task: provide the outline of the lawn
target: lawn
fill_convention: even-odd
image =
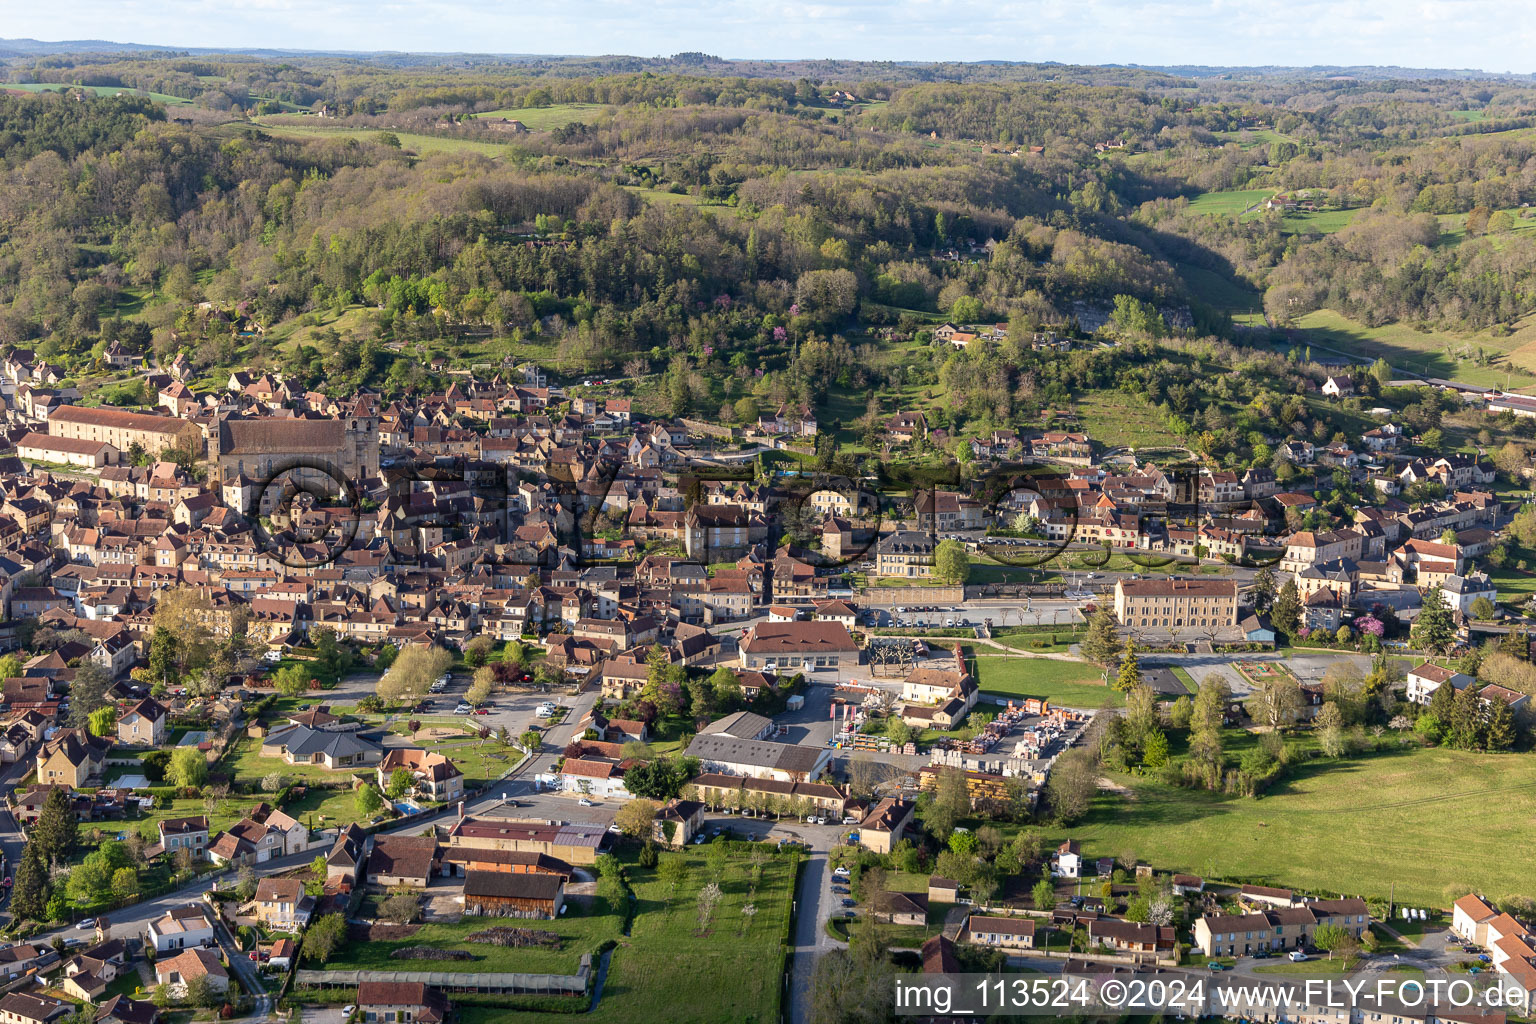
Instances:
[[[1122,703],[1123,697],[1118,692],[1102,684],[1103,671],[1093,665],[1082,662],[1040,658],[1015,658],[982,655],[972,658],[972,665],[982,692],[1014,697],[1041,697],[1057,704],[1096,710],[1107,698]]]
[[[291,780],[345,782],[360,773],[372,774],[373,768],[365,766],[331,770],[319,765],[290,765],[279,757],[261,757],[262,739],[241,735],[231,745],[220,764],[238,780],[245,782],[257,781],[270,774],[277,773]]]
[[[1306,888],[1327,892],[1384,898],[1395,885],[1396,899],[1410,905],[1446,907],[1459,894],[1476,890],[1495,900],[1529,892],[1529,866],[1509,851],[1524,848],[1536,806],[1536,759],[1515,755],[1485,755],[1441,749],[1415,749],[1346,762],[1320,761],[1307,765],[1259,800],[1167,786],[1144,778],[1116,778],[1131,791],[1125,798],[1101,794],[1092,812],[1069,836],[1082,842],[1085,856],[1117,856],[1130,852],[1161,870],[1191,872],[1218,879]]]
[[[794,872],[790,858],[769,856],[762,865],[762,879],[755,896],[749,898],[751,864],[742,852],[727,861],[719,883],[723,893],[708,929],[699,929],[697,893],[710,878],[706,858],[690,848],[687,853],[662,855],[686,857],[690,874],[677,893],[671,895],[654,870],[628,867],[637,902],[631,936],[622,938],[614,951],[600,1004],[596,1012],[581,1018],[598,1024],[627,1024],[638,1021],[666,1021],[670,1024],[766,1024],[778,1021],[783,961],[780,939],[785,927]],[[543,1024],[564,1018],[543,1014],[507,1011],[495,1015],[499,1024]],[[749,917],[741,911],[750,902],[757,912]]]
[[[422,970],[481,973],[516,972],[574,974],[584,953],[594,953],[603,943],[619,939],[623,921],[621,909],[596,896],[567,900],[567,912],[556,920],[524,921],[475,916],[453,923],[423,923],[417,932],[405,939],[353,942],[347,946],[344,959],[333,958],[324,965],[326,970]],[[468,935],[491,927],[524,926],[557,933],[564,939],[559,949],[531,948],[511,948],[465,941]],[[391,958],[394,950],[414,946],[469,951],[476,959],[429,961]]]

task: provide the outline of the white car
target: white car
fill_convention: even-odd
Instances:
[[[843,866],[839,866],[833,870],[834,876],[841,878],[849,877],[850,873],[849,869]]]
[[[549,710],[541,708],[536,713],[536,718],[541,719],[548,719],[553,717],[553,712]]]
[[[472,706],[466,703],[461,703],[454,709],[454,714],[461,715],[466,715],[471,714],[473,710]]]
[[[589,799],[585,797],[581,797],[578,802],[580,806],[589,807],[594,806],[593,802]]]
[[[76,926],[77,929],[84,931],[93,929],[96,924],[95,918],[87,918],[80,921]]]
[[[1293,962],[1305,962],[1308,958],[1306,953],[1300,950],[1293,950],[1288,954],[1288,959]]]

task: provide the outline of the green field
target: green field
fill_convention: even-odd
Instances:
[[[1175,263],[1177,271],[1196,298],[1219,310],[1233,314],[1250,314],[1262,312],[1262,294],[1242,280],[1226,277],[1214,271],[1184,263]]]
[[[1337,231],[1348,225],[1359,212],[1359,208],[1347,210],[1325,210],[1313,212],[1300,212],[1283,216],[1281,223],[1284,231],[1295,234],[1325,234]]]
[[[1264,202],[1276,192],[1276,189],[1260,189],[1238,190],[1204,192],[1189,199],[1189,209],[1194,212],[1213,215],[1236,216],[1256,205]]]
[[[1038,697],[1069,706],[1090,709],[1098,709],[1109,697],[1118,702],[1124,700],[1118,692],[1102,684],[1103,672],[1096,666],[1083,662],[1041,658],[1012,658],[1001,655],[978,655],[972,662],[979,686],[984,692],[1013,697]]]
[[[1096,441],[1106,446],[1159,447],[1177,443],[1177,439],[1170,435],[1158,412],[1142,398],[1117,391],[1097,391],[1076,396],[1074,407],[1086,432]]]
[[[1245,130],[1213,132],[1213,135],[1222,143],[1236,142],[1244,149],[1250,149],[1260,145],[1266,145],[1282,141],[1294,141],[1289,137],[1268,129],[1243,129]]]
[[[477,118],[485,120],[500,118],[520,121],[532,131],[547,131],[574,122],[589,123],[613,109],[612,105],[589,103],[570,103],[532,108],[504,108],[477,114]]]
[[[1297,320],[1296,345],[1312,343],[1359,357],[1362,363],[1385,357],[1395,370],[1480,384],[1505,386],[1507,374],[1512,387],[1536,382],[1536,376],[1519,366],[1521,356],[1529,355],[1536,369],[1536,325],[1527,323],[1505,338],[1489,334],[1455,335],[1437,331],[1421,331],[1408,324],[1397,323],[1374,327],[1366,327],[1330,309],[1312,311]],[[1479,346],[1493,357],[1488,365],[1479,367],[1469,354]]]
[[[1536,811],[1536,758],[1522,755],[1485,755],[1441,749],[1414,749],[1350,762],[1320,761],[1307,765],[1260,800],[1171,787],[1147,779],[1117,777],[1131,792],[1124,798],[1101,795],[1093,811],[1069,836],[1082,842],[1085,856],[1117,856],[1129,852],[1163,870],[1192,872],[1212,878],[1299,887],[1328,892],[1385,897],[1394,885],[1396,898],[1412,905],[1445,907],[1458,895],[1475,889],[1494,899],[1530,892],[1529,866],[1522,855]]]
[[[140,92],[132,88],[115,86],[88,86],[68,85],[64,83],[6,83],[0,88],[7,91],[36,92],[56,91],[62,88],[78,89],[94,93],[99,96],[126,95],[141,95],[155,102],[170,105],[190,105],[193,100],[155,92]]]
[[[495,158],[506,156],[507,150],[505,144],[469,139],[433,136],[401,131],[391,131],[399,139],[403,151],[423,156],[445,153],[469,152]],[[319,123],[298,123],[294,120],[275,120],[268,118],[256,118],[250,122],[268,134],[278,137],[300,139],[327,139],[371,141],[380,134],[380,129],[367,128],[327,127]]]
[[[744,853],[727,860],[720,884],[723,893],[707,929],[700,930],[696,894],[711,878],[706,858],[690,847],[687,854],[662,854],[686,857],[690,874],[676,893],[670,893],[655,871],[628,867],[637,899],[631,935],[618,939],[598,1009],[580,1019],[598,1024],[628,1024],[640,1021],[665,1021],[671,1024],[766,1024],[778,1021],[783,957],[780,940],[786,924],[794,872],[789,858],[767,857],[755,896],[748,896],[752,866]],[[543,1024],[568,1019],[562,1015],[500,1011],[494,1015],[498,1024]],[[741,909],[750,903],[757,912],[746,916]]]

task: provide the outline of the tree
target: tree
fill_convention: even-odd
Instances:
[[[116,707],[109,705],[98,708],[89,714],[89,730],[92,735],[102,737],[113,735],[116,731],[117,719],[117,711]]]
[[[963,543],[952,539],[945,539],[936,546],[934,556],[934,572],[936,577],[945,582],[957,585],[964,584],[969,578],[971,570],[970,558]]]
[[[686,860],[681,854],[674,854],[661,858],[657,868],[658,879],[668,887],[669,897],[676,894],[677,890],[685,883],[689,875],[689,868]]]
[[[477,706],[484,704],[489,698],[496,680],[495,671],[491,666],[482,666],[476,670],[471,683],[466,692],[465,699],[467,703]]]
[[[416,895],[405,892],[396,892],[384,900],[379,907],[379,914],[386,920],[399,924],[408,924],[419,920],[421,913],[420,899]]]
[[[742,702],[742,692],[739,678],[735,672],[726,666],[720,666],[710,677],[708,683],[716,704],[722,708],[731,708]]]
[[[1275,672],[1260,677],[1249,702],[1253,718],[1276,731],[1282,730],[1295,721],[1301,712],[1302,698],[1298,681],[1288,673]]]
[[[65,858],[75,846],[78,838],[78,821],[65,787],[51,789],[46,799],[38,821],[32,831],[28,848],[35,848],[45,862],[52,863]]]
[[[380,793],[376,787],[371,784],[365,783],[358,791],[355,798],[356,809],[362,818],[371,818],[382,809],[384,802]]]
[[[413,646],[402,650],[378,684],[378,695],[390,702],[417,699],[424,695],[435,680],[448,671],[452,663],[452,656],[442,648]]]
[[[1491,708],[1486,725],[1485,745],[1488,750],[1498,752],[1508,751],[1514,747],[1517,737],[1516,723],[1509,705],[1502,699],[1495,698],[1490,701]]]
[[[391,800],[397,800],[403,797],[414,788],[414,778],[409,770],[402,768],[395,768],[389,777],[385,792]]]
[[[107,693],[113,683],[106,670],[93,661],[84,661],[76,668],[74,678],[70,685],[70,702],[69,725],[75,728],[89,728],[91,713],[107,705]]]
[[[203,1008],[211,1008],[219,1004],[220,995],[215,991],[210,979],[205,973],[186,978],[185,984],[185,995],[183,1001],[187,1005]]]
[[[1271,610],[1271,621],[1277,631],[1289,638],[1295,636],[1300,626],[1301,600],[1295,580],[1292,578],[1287,581],[1280,591]]]
[[[913,738],[914,730],[898,716],[893,715],[886,720],[885,729],[886,735],[895,746],[903,746]]]
[[[242,902],[249,902],[254,896],[259,883],[253,867],[248,863],[242,863],[237,872],[237,878],[235,890],[238,899]]]
[[[614,822],[626,835],[645,840],[651,836],[658,805],[648,799],[635,798],[628,801],[621,806],[615,816]]]
[[[1113,613],[1107,605],[1101,604],[1095,611],[1089,621],[1087,630],[1081,645],[1082,654],[1091,661],[1106,668],[1117,660],[1122,646]]]
[[[1336,953],[1348,960],[1359,950],[1359,939],[1341,926],[1326,924],[1320,926],[1315,930],[1313,944],[1318,948],[1328,951],[1330,961]]]
[[[111,880],[111,888],[114,895],[125,899],[135,895],[139,892],[138,872],[132,867],[120,867],[113,872]]]
[[[1128,693],[1142,685],[1142,679],[1133,643],[1127,643],[1114,688],[1123,693]]]
[[[633,796],[662,801],[676,797],[685,783],[697,773],[698,759],[688,757],[657,757],[646,763],[633,766],[625,772],[625,786]]]
[[[1273,571],[1267,566],[1256,571],[1252,584],[1256,608],[1260,610],[1267,609],[1274,600],[1276,593],[1276,583]]]
[[[12,890],[12,912],[19,919],[41,920],[44,916],[51,889],[46,868],[35,841],[24,845],[20,863],[17,867]]]
[[[347,923],[344,915],[339,913],[323,915],[309,927],[304,936],[302,953],[305,959],[322,965],[329,961],[332,955],[343,946],[347,938]]]
[[[205,755],[195,747],[178,747],[172,754],[166,777],[174,785],[181,788],[197,788],[206,784],[210,769]]]
[[[542,746],[542,735],[537,729],[528,729],[518,736],[518,745],[522,747],[525,751],[533,752],[537,751]]]
[[[208,625],[213,613],[212,600],[203,590],[188,586],[178,586],[157,591],[153,621],[155,630],[163,630],[174,639],[174,669],[177,677],[184,677],[204,667],[208,662],[213,646],[212,635]]]
[[[1443,653],[1454,643],[1456,628],[1452,615],[1443,598],[1441,588],[1437,585],[1428,588],[1424,595],[1418,617],[1412,628],[1412,638],[1426,650],[1439,654]]]
[[[947,839],[957,823],[972,811],[965,773],[957,768],[944,768],[939,771],[932,798],[922,808],[923,823],[928,831],[942,841]]]
[[[1143,749],[1143,763],[1150,767],[1157,768],[1163,767],[1167,762],[1169,754],[1169,744],[1166,734],[1160,729],[1152,732],[1146,739]]]
[[[1055,888],[1050,878],[1046,874],[1039,878],[1032,889],[1031,897],[1034,905],[1037,910],[1045,911],[1053,909],[1056,903]]]
[[[1172,726],[1177,729],[1185,729],[1189,728],[1193,710],[1192,704],[1188,696],[1180,696],[1171,705],[1169,709],[1169,719]]]
[[[1473,618],[1480,621],[1488,621],[1497,617],[1497,607],[1485,596],[1478,596],[1471,604],[1470,611]]]
[[[297,697],[308,690],[310,676],[308,670],[301,664],[295,663],[279,669],[273,676],[273,685],[279,693],[287,697]]]
[[[1063,823],[1071,823],[1086,814],[1097,791],[1099,769],[1094,754],[1086,749],[1071,749],[1060,756],[1048,780],[1046,788],[1047,802],[1056,819]]]

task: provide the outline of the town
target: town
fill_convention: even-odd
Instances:
[[[1327,899],[1100,854],[1071,837],[1048,849],[1032,822],[1071,821],[1073,758],[1107,749],[1110,718],[1159,737],[1120,740],[1152,768],[1169,758],[1161,722],[1198,715],[1264,738],[1302,729],[1331,743],[1364,699],[1361,664],[1378,663],[1375,703],[1413,708],[1413,736],[1494,751],[1528,743],[1530,691],[1457,671],[1449,653],[1487,643],[1529,658],[1524,615],[1500,609],[1481,563],[1512,521],[1490,461],[1401,455],[1391,422],[1325,450],[1297,441],[1291,489],[1268,470],[1222,471],[1107,455],[1083,432],[992,438],[983,457],[996,467],[949,488],[762,471],[763,456],[800,448],[816,425],[785,410],[739,432],[637,416],[615,386],[556,378],[534,364],[452,375],[446,390],[417,398],[297,393],[280,376],[232,374],[219,392],[193,391],[182,368],[123,367],[160,395],[154,410],[85,405],[26,350],[5,357],[15,449],[4,469],[10,645],[5,684],[8,801],[19,831],[4,845],[12,915],[42,927],[10,950],[11,974],[45,988],[4,997],[10,1013],[49,1023],[81,998],[147,1023],[165,1006],[344,1001],[366,1020],[444,1016],[459,992],[511,1008],[580,1002],[608,965],[629,855],[679,865],[656,883],[689,888],[707,926],[727,877],[754,879],[731,911],[755,926],[758,900],[795,945],[786,968],[801,985],[824,933],[856,940],[863,920],[887,925],[937,970],[963,949],[1162,964],[1416,948],[1449,965],[1474,954],[1536,994],[1536,968],[1524,926],[1472,895],[1405,927],[1382,892]],[[1316,489],[1296,482],[1339,466],[1380,499],[1334,529],[1315,529]],[[1321,653],[1306,679],[1272,656],[1278,646]],[[1016,582],[967,583],[984,564],[1024,567]],[[925,428],[920,414],[890,421],[893,442]],[[1051,671],[1081,666],[1083,682],[1053,687]]]

